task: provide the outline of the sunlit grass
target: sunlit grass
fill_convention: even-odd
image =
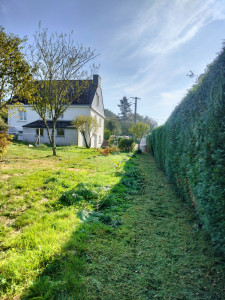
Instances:
[[[43,270],[61,251],[65,243],[81,222],[76,213],[81,209],[95,209],[95,205],[84,201],[74,206],[64,206],[59,203],[60,196],[67,190],[76,189],[77,185],[82,183],[113,187],[121,178],[115,174],[114,162],[119,160],[123,165],[130,156],[125,154],[106,157],[99,157],[97,150],[72,147],[59,147],[57,157],[51,157],[51,148],[31,148],[22,144],[12,144],[9,148],[8,153],[1,165],[0,178],[1,195],[0,200],[1,223],[0,228],[0,239],[1,243],[0,264],[1,269],[0,282],[3,294],[11,294],[20,293],[25,286],[30,284]]]

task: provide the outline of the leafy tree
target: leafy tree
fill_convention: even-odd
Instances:
[[[155,128],[158,126],[157,122],[153,119],[148,116],[143,116],[137,113],[136,118],[137,122],[141,122],[149,125],[149,133]],[[132,114],[132,118],[134,118],[134,114]]]
[[[140,143],[142,136],[143,138],[146,133],[147,133],[149,129],[149,125],[146,124],[141,122],[139,122],[132,126],[132,127],[129,131],[138,142],[138,148],[140,147]]]
[[[131,105],[132,105],[128,100],[128,98],[124,96],[120,101],[120,104],[118,106],[120,109],[120,113],[119,115],[121,120],[126,121],[128,120],[130,116],[132,111],[131,110]]]
[[[5,111],[8,104],[16,100],[15,95],[25,95],[29,94],[29,89],[26,88],[28,84],[32,78],[30,72],[30,68],[24,57],[22,53],[23,45],[26,39],[20,39],[19,37],[12,34],[7,34],[2,26],[0,26],[0,113],[3,113]]]
[[[39,27],[34,36],[34,44],[30,46],[30,63],[35,70],[34,74],[39,91],[38,96],[33,98],[31,106],[41,117],[46,127],[50,143],[53,151],[53,155],[56,155],[55,132],[56,123],[59,118],[71,104],[75,100],[79,101],[79,97],[84,90],[89,84],[87,80],[80,80],[78,79],[87,78],[97,68],[94,65],[90,66],[90,74],[87,70],[87,64],[97,56],[96,53],[89,48],[85,48],[80,44],[75,43],[72,37],[72,33],[68,35],[55,33],[49,36],[47,30],[48,29],[42,29],[39,23]],[[52,130],[50,133],[50,129],[47,123],[49,116],[52,118]]]
[[[91,146],[91,140],[93,136],[97,130],[99,125],[98,124],[97,120],[93,117],[91,116],[86,116],[82,115],[77,117],[72,122],[75,128],[80,131],[83,137],[85,142],[86,148],[90,148]]]
[[[110,131],[113,135],[117,135],[120,134],[121,130],[121,127],[119,121],[116,119],[105,119],[105,127],[107,130],[111,130]]]
[[[104,140],[109,140],[111,133],[111,131],[107,129],[105,129],[104,132]]]
[[[121,135],[127,136],[129,135],[129,131],[131,127],[132,127],[134,123],[133,124],[133,120],[129,120],[125,121],[120,120],[121,128]]]
[[[119,119],[116,114],[111,111],[107,109],[104,110],[105,116],[105,129],[110,130],[111,134],[116,135],[120,134],[121,132],[121,126],[119,120]]]
[[[2,26],[0,26],[0,158],[5,154],[7,147],[10,142],[11,136],[7,132],[7,127],[6,123],[7,115],[7,109],[8,105],[13,103],[16,104],[16,100],[15,95],[19,95],[23,96],[25,95],[29,98],[32,79],[30,72],[30,68],[24,57],[22,53],[23,45],[26,39],[20,39],[19,37],[12,34],[7,34]]]
[[[13,136],[10,136],[7,132],[7,126],[3,119],[0,116],[0,160],[7,151],[7,147],[10,143],[10,141],[12,137]]]
[[[106,116],[105,123],[105,128],[110,130],[113,134],[129,135],[129,129],[133,126],[134,114],[132,113],[129,114],[126,121],[111,111],[107,109],[105,109],[105,118]],[[148,116],[143,116],[137,113],[136,118],[137,122],[141,122],[146,124],[149,125],[149,132],[151,132],[154,128],[158,126],[157,122]]]
[[[106,118],[113,118],[113,119],[117,118],[117,115],[108,109],[104,109],[104,113]]]

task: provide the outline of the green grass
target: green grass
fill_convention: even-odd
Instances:
[[[221,258],[215,256],[207,235],[199,227],[193,211],[178,198],[162,173],[158,170],[152,157],[148,154],[138,155],[124,154],[101,156],[95,150],[72,147],[62,147],[58,149],[59,156],[52,157],[50,148],[31,148],[22,144],[12,144],[9,149],[5,162],[1,163],[0,181],[1,193],[0,201],[1,217],[1,228],[0,278],[2,298],[12,299],[16,294],[23,299],[173,299],[225,299],[225,265]]]
[[[113,155],[106,157],[99,156],[97,150],[72,147],[59,147],[57,157],[51,157],[51,148],[30,148],[26,145],[20,144],[12,144],[8,150],[8,154],[1,163],[0,180],[1,191],[0,204],[0,265],[1,271],[0,275],[1,295],[9,295],[20,294],[25,287],[30,285],[40,273],[44,271],[47,265],[59,255],[71,236],[79,227],[82,222],[79,216],[80,210],[89,213],[96,210],[102,200],[119,181],[122,175],[116,172],[115,163],[119,161],[122,167],[131,156],[127,154]],[[83,183],[87,185],[83,188],[89,196],[85,195],[79,202],[68,205],[60,200],[65,192],[78,191]],[[97,194],[97,198],[92,199],[94,192]]]

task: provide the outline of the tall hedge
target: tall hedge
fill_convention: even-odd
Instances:
[[[218,250],[225,254],[225,46],[221,52],[212,64],[208,66],[206,72],[198,78],[198,83],[191,89],[181,103],[176,108],[168,120],[164,125],[154,129],[147,139],[148,146],[155,157],[159,165],[165,172],[169,179],[175,186],[179,194],[187,201],[195,207],[203,226],[210,234],[213,242]]]

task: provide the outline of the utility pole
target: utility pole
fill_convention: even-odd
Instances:
[[[134,97],[129,97],[135,99],[135,103],[133,104],[135,104],[134,117],[134,124],[136,124],[136,120],[137,110],[137,100],[140,100],[142,98]]]

